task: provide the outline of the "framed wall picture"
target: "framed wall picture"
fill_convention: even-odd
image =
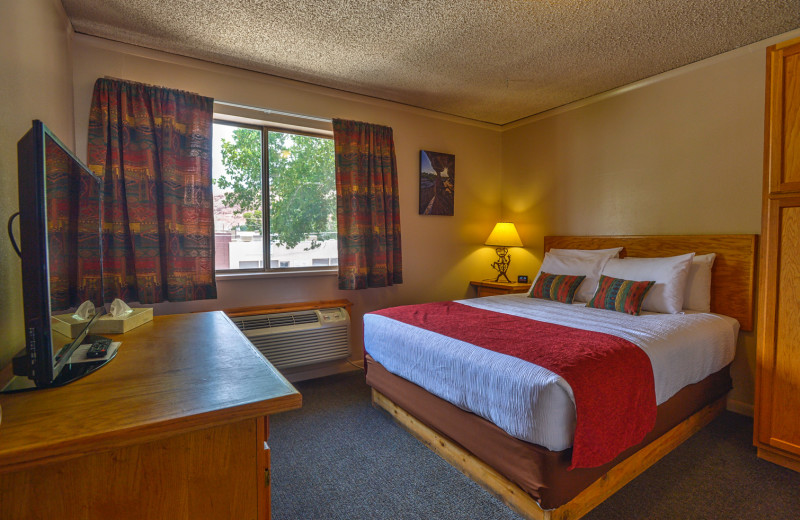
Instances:
[[[439,215],[454,216],[455,155],[421,150],[420,155],[420,178],[419,201],[419,215]]]

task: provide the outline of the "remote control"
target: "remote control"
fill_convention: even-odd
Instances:
[[[89,349],[87,350],[86,355],[87,358],[102,358],[107,355],[108,349],[111,343],[111,339],[107,338],[98,338],[93,341]]]

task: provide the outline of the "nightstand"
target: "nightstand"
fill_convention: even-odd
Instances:
[[[525,293],[530,289],[531,285],[530,283],[515,283],[517,282],[508,283],[489,281],[476,281],[474,280],[470,282],[471,286],[475,287],[477,293],[477,297],[517,293]]]

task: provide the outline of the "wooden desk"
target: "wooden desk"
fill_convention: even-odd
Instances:
[[[531,283],[517,283],[515,282],[509,283],[490,281],[471,281],[470,285],[476,288],[477,297],[506,294],[519,293],[527,292],[530,289]]]
[[[301,407],[302,396],[266,361],[221,311],[156,317],[154,321],[114,338],[123,342],[115,359],[98,371],[63,387],[0,396],[3,415],[0,425],[0,519],[79,519],[83,520],[134,519],[269,519],[269,486],[268,415]]]

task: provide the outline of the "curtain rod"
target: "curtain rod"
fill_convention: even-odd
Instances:
[[[328,123],[332,123],[332,119],[282,111],[263,108],[218,100],[214,99],[214,103],[232,107],[258,111],[267,114],[272,114],[305,119]],[[110,76],[107,75],[103,77],[110,80],[131,83],[139,83]],[[167,87],[161,87],[144,83],[140,83],[141,84],[147,86],[154,86],[158,88],[169,88]]]
[[[332,123],[332,119],[282,111],[263,108],[218,100],[213,101],[221,105],[257,111],[267,114],[271,114],[305,119],[328,123]]]

